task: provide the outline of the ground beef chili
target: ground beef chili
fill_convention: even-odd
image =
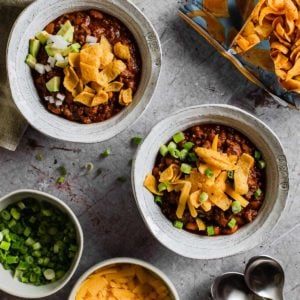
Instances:
[[[45,31],[54,35],[58,32],[63,24],[69,20],[75,28],[74,37],[74,43],[85,44],[87,36],[92,36],[97,37],[99,41],[101,36],[105,36],[112,45],[120,42],[128,46],[130,50],[131,56],[130,60],[124,62],[128,67],[116,80],[124,83],[124,88],[131,88],[134,94],[137,90],[140,79],[141,67],[141,59],[138,47],[133,36],[126,26],[116,18],[96,10],[90,10],[88,11],[80,11],[63,15],[52,22],[45,27]],[[43,100],[43,103],[50,112],[63,117],[69,120],[87,124],[104,121],[119,113],[125,107],[119,104],[119,92],[110,92],[109,97],[109,102],[95,107],[88,107],[81,104],[73,102],[73,97],[71,93],[67,91],[61,82],[60,92],[67,96],[62,106],[58,107]],[[64,77],[64,72],[62,68],[56,67],[49,72],[42,75],[33,70],[32,75],[39,95],[42,100],[46,96],[54,95],[48,91],[46,87],[46,83],[55,76]],[[42,64],[47,64],[48,56],[44,48],[42,46],[37,57],[38,62]]]
[[[214,226],[214,235],[225,235],[234,233],[239,228],[248,223],[252,222],[256,217],[264,201],[265,181],[265,173],[264,169],[260,169],[257,162],[251,170],[248,179],[249,192],[243,197],[249,201],[249,205],[237,214],[233,214],[238,226],[232,229],[227,226],[233,215],[231,208],[225,212],[216,206],[213,206],[209,212],[204,212],[201,207],[197,209],[198,215],[207,225]],[[213,140],[216,134],[219,134],[218,145],[218,151],[231,155],[237,155],[239,158],[244,152],[254,157],[256,149],[249,139],[237,131],[228,127],[216,125],[198,125],[184,131],[185,140],[179,143],[177,147],[181,148],[187,142],[195,143],[195,147],[202,147],[210,149],[212,146]],[[163,213],[170,221],[175,222],[178,220],[176,213],[180,192],[170,192],[164,191],[162,198],[162,203],[159,204]],[[156,158],[155,166],[152,171],[153,176],[158,180],[162,171],[172,164],[181,165],[181,161],[168,154],[164,157],[160,154]],[[189,230],[185,227],[191,222],[195,222],[195,220],[190,214],[189,210],[185,208],[185,212],[182,219],[184,229]],[[188,162],[193,168],[197,168],[197,162]],[[202,235],[207,233],[197,230],[191,232]],[[263,192],[258,196],[254,193],[259,189]]]

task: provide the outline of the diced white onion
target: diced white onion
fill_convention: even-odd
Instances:
[[[92,36],[88,35],[86,38],[86,42],[89,43],[97,43],[98,39],[97,37]]]
[[[50,65],[53,69],[54,68],[56,61],[57,60],[53,57],[49,56],[48,61],[47,61]]]
[[[58,93],[56,96],[57,99],[61,101],[64,101],[66,97],[64,94]]]
[[[62,36],[58,35],[53,35],[48,39],[51,40],[53,43],[52,47],[58,49],[65,49],[69,46],[70,42],[69,44]]]
[[[56,100],[55,103],[56,106],[58,107],[62,106],[63,102],[60,100]]]
[[[42,64],[37,63],[35,66],[35,70],[40,74],[42,75],[45,74],[45,66]]]
[[[45,70],[46,72],[50,72],[52,69],[53,68],[49,65],[45,65]]]
[[[64,62],[64,58],[61,54],[57,53],[54,55],[55,60],[58,62]]]
[[[49,96],[49,102],[50,104],[54,104],[55,102],[55,100],[53,96]]]
[[[49,97],[51,96],[46,96],[43,98],[47,101],[49,101]]]

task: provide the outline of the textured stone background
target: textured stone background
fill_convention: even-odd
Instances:
[[[300,130],[299,113],[279,106],[266,98],[265,94],[250,83],[228,62],[181,20],[176,15],[180,1],[170,0],[136,0],[135,3],[140,7],[153,23],[160,37],[163,50],[163,67],[159,84],[150,107],[138,121],[126,131],[109,141],[101,144],[83,145],[59,142],[45,137],[31,128],[28,129],[17,151],[13,153],[0,149],[0,196],[20,188],[32,188],[48,192],[62,199],[74,210],[82,225],[85,237],[85,248],[79,268],[72,280],[62,291],[48,298],[55,300],[66,299],[74,281],[90,266],[105,259],[120,256],[129,256],[143,259],[150,262],[165,272],[175,284],[182,300],[207,299],[210,284],[215,276],[227,271],[243,271],[246,261],[254,255],[263,254],[271,255],[281,260],[286,272],[285,297],[289,300],[299,300],[300,286],[300,218],[299,176],[300,170],[299,154],[300,142]],[[161,246],[148,232],[137,210],[131,189],[129,160],[133,157],[135,150],[130,144],[130,139],[137,135],[145,136],[156,123],[172,112],[184,107],[205,103],[226,103],[240,107],[257,116],[271,127],[279,136],[284,146],[288,158],[290,171],[290,192],[288,204],[278,225],[273,232],[271,239],[264,244],[246,253],[223,259],[210,261],[198,261],[180,257]],[[93,162],[97,168],[103,168],[103,174],[94,180],[94,175],[83,176],[81,168],[86,162]],[[58,176],[56,168],[64,163],[69,173],[66,184],[59,186],[54,182]],[[113,155],[105,160],[99,160],[99,154],[108,147],[112,147]],[[115,180],[120,176],[126,176],[127,182],[121,184]],[[16,299],[0,292],[0,299],[8,300]],[[34,158],[38,154],[43,154],[44,160],[39,162]]]

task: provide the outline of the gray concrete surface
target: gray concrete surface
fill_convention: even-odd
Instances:
[[[143,259],[155,265],[165,272],[175,284],[182,300],[207,299],[210,284],[215,276],[227,271],[243,271],[246,261],[254,255],[263,254],[272,255],[281,261],[286,272],[285,300],[300,300],[300,217],[299,177],[300,169],[299,153],[300,143],[300,125],[298,112],[282,107],[267,99],[265,94],[250,83],[228,62],[181,20],[176,15],[180,1],[170,0],[159,1],[135,0],[137,4],[152,21],[160,36],[163,50],[163,67],[159,84],[150,107],[136,123],[114,139],[101,144],[83,145],[60,142],[47,138],[29,127],[17,151],[13,153],[0,149],[0,196],[20,188],[31,188],[48,192],[62,199],[74,210],[82,225],[85,237],[85,247],[80,265],[73,279],[63,290],[48,298],[55,300],[66,299],[74,281],[90,266],[105,259],[120,256],[128,256]],[[277,227],[275,228],[271,237],[266,243],[246,253],[224,259],[208,261],[199,261],[183,258],[167,250],[156,241],[147,230],[137,210],[131,190],[129,160],[134,156],[135,148],[130,145],[130,139],[135,135],[146,136],[152,126],[172,112],[184,107],[206,103],[227,103],[240,107],[257,116],[272,128],[279,136],[284,146],[288,159],[290,171],[290,192],[288,204]],[[82,175],[81,167],[88,162],[93,162],[97,168],[102,168],[103,173],[94,180],[93,175]],[[54,182],[58,176],[56,168],[64,163],[69,173],[66,184],[59,186]],[[113,155],[106,159],[99,159],[99,154],[108,147],[112,147]],[[0,292],[0,300],[11,300],[16,298]],[[128,180],[120,184],[116,179],[124,175]],[[43,154],[44,160],[39,162],[34,158],[38,154]]]

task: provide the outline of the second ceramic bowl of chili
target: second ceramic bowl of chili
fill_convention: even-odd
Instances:
[[[184,109],[159,122],[151,131],[139,148],[133,163],[132,182],[135,199],[141,214],[148,228],[158,241],[171,250],[183,256],[198,259],[214,259],[234,255],[252,248],[266,240],[277,223],[285,207],[289,187],[288,168],[283,148],[276,134],[265,124],[254,116],[236,107],[225,105],[204,105]]]

